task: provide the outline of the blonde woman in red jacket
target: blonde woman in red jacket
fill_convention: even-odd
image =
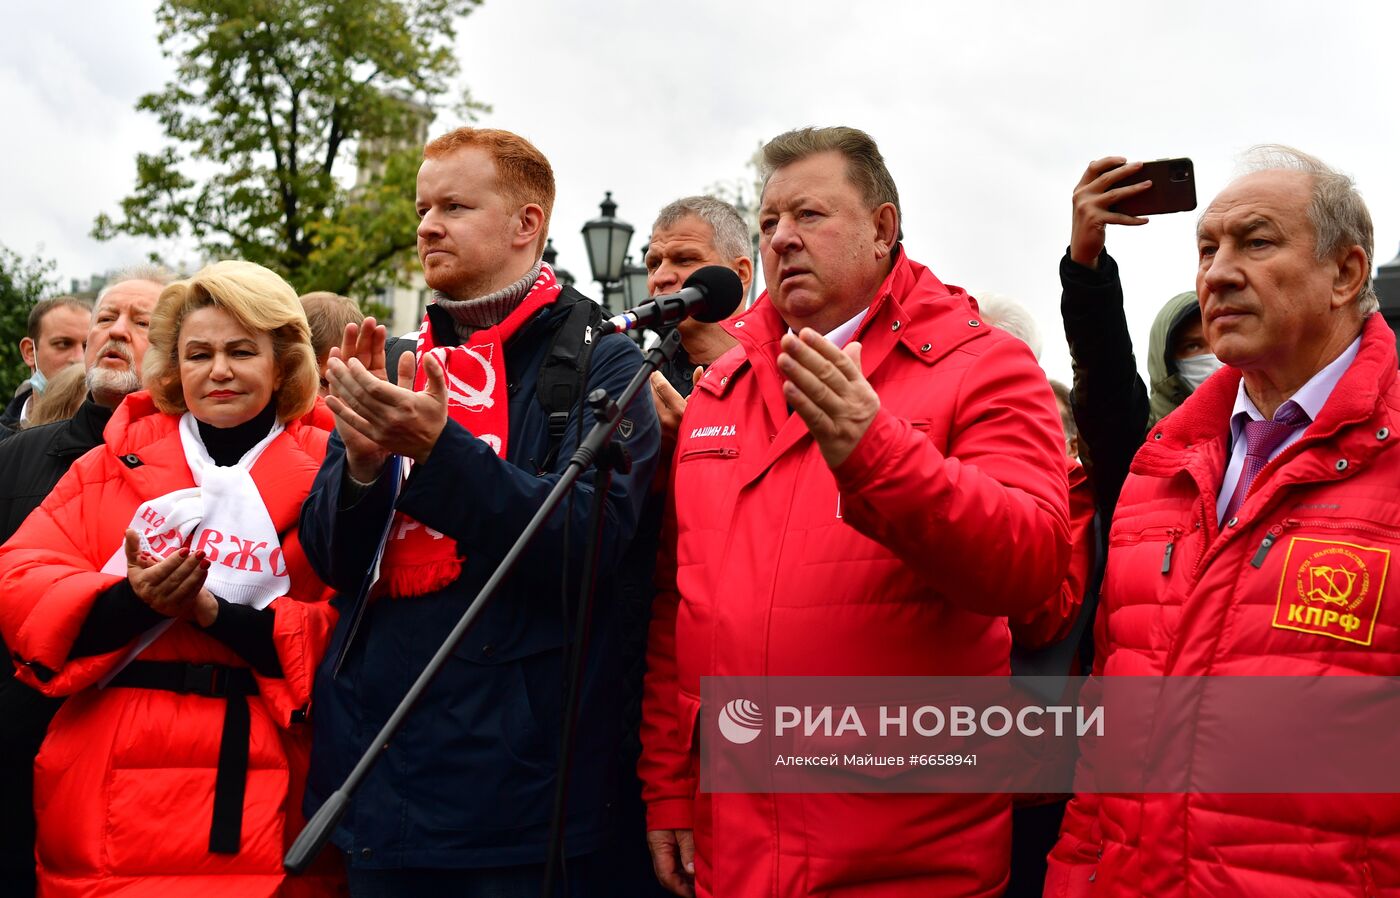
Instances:
[[[341,885],[333,865],[296,881],[283,877],[282,852],[301,827],[300,808],[309,742],[306,714],[313,672],[335,619],[326,590],[310,569],[297,541],[298,512],[321,460],[333,421],[316,399],[317,375],[305,317],[294,290],[275,274],[250,262],[218,262],[163,291],[151,323],[142,391],[127,398],[105,430],[105,443],[81,458],[0,552],[0,626],[22,681],[50,695],[69,697],[52,724],[36,762],[37,860],[41,895],[273,896],[335,894]]]

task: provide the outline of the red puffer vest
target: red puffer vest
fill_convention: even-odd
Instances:
[[[328,854],[318,872],[292,880],[282,873],[281,857],[304,823],[300,811],[311,736],[305,718],[315,667],[328,642],[335,615],[326,589],[311,570],[296,538],[301,507],[320,463],[333,421],[322,404],[292,423],[265,450],[250,472],[281,539],[292,591],[275,602],[274,640],[283,677],[255,677],[259,694],[247,698],[251,719],[240,849],[236,855],[209,852],[212,805],[226,699],[163,690],[96,686],[124,656],[127,649],[69,660],[69,652],[95,598],[120,578],[99,571],[117,548],[140,502],[194,485],[179,439],[178,417],[160,413],[145,392],[128,397],[105,429],[105,444],[82,456],[0,552],[0,627],[17,663],[18,678],[49,695],[70,696],[54,719],[36,762],[35,785],[40,891],[46,896],[99,896],[137,893],[204,898],[338,894],[343,878]],[[192,626],[178,621],[141,654],[141,660],[248,667],[236,653]]]
[[[651,829],[695,828],[702,895],[989,896],[1001,893],[1007,874],[1010,820],[1007,795],[696,794],[696,723],[702,675],[878,676],[1001,675],[1008,673],[1010,638],[1006,616],[1030,611],[1064,579],[1069,551],[1063,438],[1051,390],[1026,345],[981,323],[967,295],[901,255],[860,326],[863,372],[880,396],[881,410],[849,459],[835,473],[827,467],[801,419],[786,409],[775,359],[786,326],[766,299],[727,328],[742,344],[712,365],[692,395],[680,427],[673,478],[674,516],[663,548],[649,649],[641,770]]]
[[[1379,570],[1388,553],[1392,567],[1400,549],[1400,434],[1395,431],[1400,400],[1394,335],[1379,314],[1365,322],[1359,353],[1304,436],[1267,464],[1235,518],[1217,525],[1216,500],[1230,454],[1227,433],[1241,375],[1228,367],[1210,378],[1178,410],[1154,428],[1134,461],[1112,524],[1096,666],[1106,676],[1400,675],[1400,572]],[[1341,898],[1400,895],[1400,796],[1149,794],[1145,795],[1080,795],[1071,801],[1047,879],[1046,896],[1231,896]],[[1376,567],[1356,617],[1375,624],[1349,629],[1324,615],[1290,611],[1298,598],[1299,556],[1343,545],[1356,562]]]

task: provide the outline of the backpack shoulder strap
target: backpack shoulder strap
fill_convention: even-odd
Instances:
[[[552,468],[566,431],[570,415],[586,385],[596,341],[595,335],[602,318],[601,305],[567,287],[559,302],[572,301],[565,322],[555,332],[540,369],[536,384],[537,398],[548,416],[549,450],[541,467],[547,470]]]
[[[397,385],[397,377],[399,358],[406,353],[416,353],[417,347],[417,338],[413,336],[391,337],[386,344],[386,366],[389,382]],[[413,384],[407,384],[406,387],[411,388]]]

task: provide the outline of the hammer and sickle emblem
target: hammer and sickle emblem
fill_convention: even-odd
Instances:
[[[1325,604],[1347,605],[1357,577],[1356,573],[1340,566],[1313,565],[1309,572],[1309,588],[1306,600],[1311,601],[1319,601]]]
[[[460,351],[480,364],[484,373],[484,385],[480,390],[453,374],[447,362],[448,349],[444,347],[439,347],[430,351],[437,355],[445,374],[449,404],[475,411],[492,408],[494,404],[493,393],[496,383],[496,375],[489,360],[475,348],[459,347]]]

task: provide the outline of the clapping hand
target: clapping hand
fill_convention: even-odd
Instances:
[[[778,368],[786,380],[783,386],[784,398],[806,424],[829,467],[835,469],[849,457],[881,408],[879,397],[860,371],[861,347],[859,343],[849,343],[842,349],[811,328],[804,328],[799,335],[787,334],[782,337]]]
[[[201,626],[209,626],[218,615],[218,601],[204,586],[210,562],[203,552],[192,552],[185,547],[161,559],[141,549],[139,534],[133,529],[126,529],[124,544],[128,570],[128,580],[136,596],[155,611],[165,616],[194,622]]]

